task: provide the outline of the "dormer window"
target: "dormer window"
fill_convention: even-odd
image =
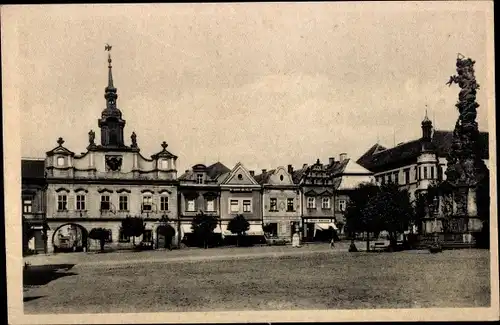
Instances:
[[[65,162],[65,158],[63,157],[57,157],[57,166],[64,166]]]
[[[197,184],[203,184],[203,174],[197,174]]]

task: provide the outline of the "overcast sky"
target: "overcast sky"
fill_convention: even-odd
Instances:
[[[291,164],[297,167],[346,152],[348,156],[356,159],[379,139],[381,144],[388,146],[419,137],[426,105],[437,129],[452,129],[458,115],[455,106],[459,88],[446,86],[449,76],[455,74],[455,62],[458,52],[476,60],[476,77],[481,86],[486,85],[486,14],[482,11],[460,10],[428,10],[415,4],[303,3],[220,4],[188,4],[89,6],[68,5],[60,6],[24,7],[17,21],[19,52],[18,58],[21,121],[22,155],[26,157],[44,157],[45,152],[55,147],[57,138],[64,137],[67,148],[77,153],[83,152],[88,143],[88,131],[93,128],[100,142],[97,120],[105,106],[104,91],[107,81],[107,54],[104,50],[105,42],[112,45],[114,83],[118,90],[118,105],[126,121],[125,140],[130,145],[130,134],[135,130],[142,155],[149,156],[161,150],[161,141],[167,141],[170,151],[178,156],[179,173],[198,163],[212,163],[219,160],[231,168],[240,160],[247,168],[257,170]],[[478,93],[480,130],[487,130],[487,94],[484,86]]]

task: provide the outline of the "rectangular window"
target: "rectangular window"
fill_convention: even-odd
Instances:
[[[67,211],[67,195],[58,195],[58,199],[57,203],[58,211]]]
[[[101,198],[101,202],[100,207],[101,205],[101,211],[106,211],[110,210],[110,196],[108,195],[102,195]]]
[[[203,174],[197,174],[197,184],[203,184]]]
[[[399,172],[394,172],[393,175],[393,182],[396,184],[400,183],[399,182]]]
[[[329,209],[330,207],[330,198],[328,197],[323,197],[322,200],[322,209]]]
[[[313,197],[308,197],[307,200],[307,208],[310,209],[314,209],[315,207],[315,198]]]
[[[188,199],[187,202],[187,211],[190,212],[194,212],[195,210],[195,199]]]
[[[251,201],[249,200],[243,200],[243,212],[251,212]]]
[[[124,229],[120,229],[119,234],[119,241],[122,242],[130,242],[130,237],[126,236],[123,230]]]
[[[383,174],[380,178],[381,180],[381,184],[385,184],[385,177]]]
[[[23,213],[31,213],[32,211],[32,200],[24,200],[23,203]]]
[[[433,179],[434,179],[434,166],[430,167],[430,178]]]
[[[407,168],[404,172],[404,180],[405,184],[409,184],[410,182],[410,170],[408,169]]]
[[[294,202],[293,198],[288,198],[287,201],[287,211],[289,212],[293,212],[294,210],[294,205],[293,200]]]
[[[152,209],[152,196],[145,196],[143,197],[142,210],[145,211],[151,211]]]
[[[206,204],[206,211],[212,212],[215,211],[214,200],[213,198],[209,198],[211,199],[207,199]]]
[[[236,213],[239,212],[239,207],[238,200],[231,200],[230,203],[230,210],[232,213]]]
[[[124,195],[121,195],[119,198],[119,210],[122,211],[128,211],[128,196]]]
[[[340,212],[341,211],[345,211],[346,209],[346,204],[347,206],[346,200],[339,200],[338,203]]]
[[[428,178],[427,167],[423,167],[424,179],[427,179]]]
[[[169,201],[167,200],[170,199],[166,196],[161,196],[160,199],[160,210],[163,211],[168,211],[169,209],[169,204],[168,206]]]
[[[270,211],[277,211],[277,199],[275,198],[271,198],[270,201]]]
[[[269,223],[266,228],[266,230],[269,235],[273,237],[276,237],[278,234],[278,224],[276,223]]]
[[[86,206],[85,195],[77,195],[76,198],[76,210],[81,211],[82,211],[86,210]]]

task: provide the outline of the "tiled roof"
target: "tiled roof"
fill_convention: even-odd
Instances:
[[[336,176],[334,175],[342,174],[350,160],[350,158],[347,158],[342,161],[335,161],[332,165],[328,165],[328,172],[333,175]]]
[[[217,162],[207,167],[206,170],[207,175],[210,179],[215,180],[221,175],[230,172],[229,168],[226,167],[226,166],[219,162]],[[188,170],[177,179],[182,180],[196,180],[195,178],[195,174],[192,170]]]
[[[382,148],[377,144],[373,146],[357,160],[358,164],[372,171],[377,171],[389,166],[396,165],[400,162],[402,163],[417,158],[421,153],[423,141],[422,138],[404,143],[392,148],[386,149]],[[439,157],[445,157],[449,151],[452,143],[453,136],[453,132],[436,130],[433,134],[431,142],[431,146],[436,152]],[[479,141],[479,145],[481,148],[482,159],[488,159],[489,155],[488,148],[488,132],[480,132]]]
[[[299,184],[304,174],[307,170],[308,167],[304,167],[306,168],[297,169],[299,170],[294,170],[292,174],[292,179],[294,183],[295,184]]]
[[[273,170],[265,171],[267,172],[254,176],[254,178],[257,182],[258,183],[262,185],[268,183],[270,176],[275,172],[274,168]]]
[[[40,179],[44,179],[45,177],[45,161],[43,160],[29,159],[22,159],[21,164],[21,174],[22,178]]]
[[[210,178],[215,179],[216,179],[221,175],[225,173],[227,173],[231,171],[230,169],[221,163],[219,162],[217,162],[207,167],[207,174]]]

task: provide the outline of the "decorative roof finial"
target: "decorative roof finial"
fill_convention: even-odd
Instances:
[[[58,146],[62,146],[65,141],[64,141],[62,137],[59,137],[57,141],[57,143],[60,145]]]
[[[108,75],[108,88],[114,88],[113,84],[112,71],[112,64],[111,66],[112,60],[110,54],[110,52],[112,48],[112,46],[106,43],[105,47],[105,51],[108,51],[108,70],[109,68]]]
[[[429,123],[431,122],[429,118],[428,117],[428,108],[427,110],[428,105],[426,103],[425,108],[426,106],[425,111],[425,116],[423,121],[421,122],[424,123]]]
[[[166,142],[167,141],[163,141],[161,145],[164,151],[165,149],[166,151],[166,149],[168,145]]]

